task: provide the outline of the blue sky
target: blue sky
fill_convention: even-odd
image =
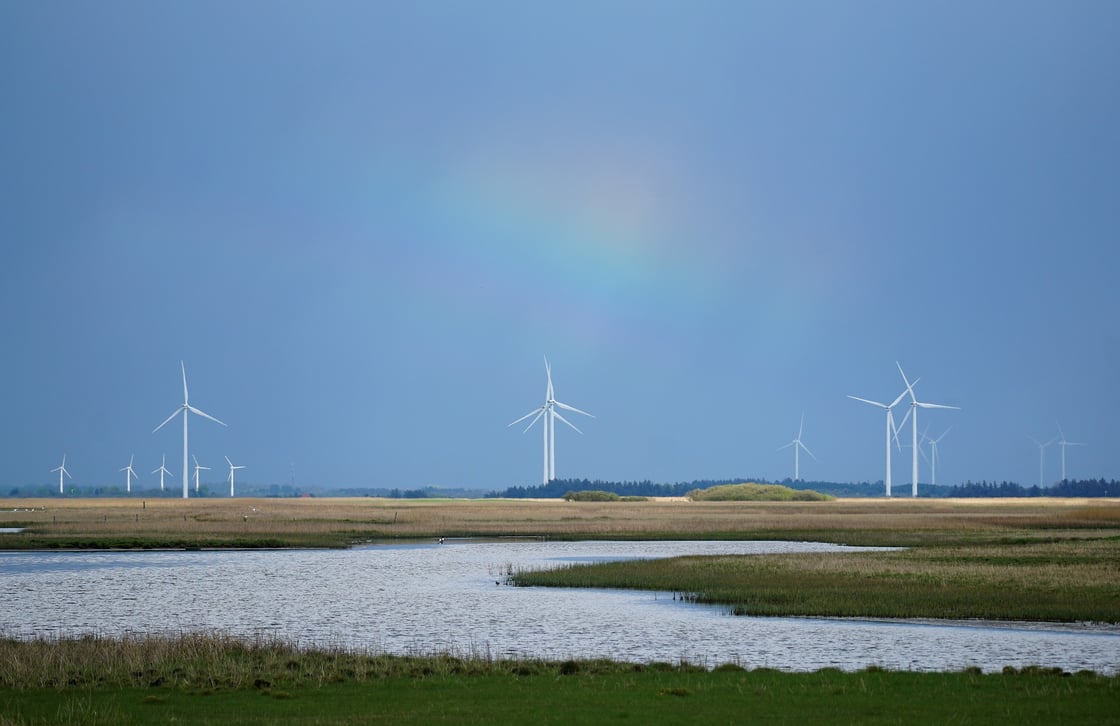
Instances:
[[[192,421],[191,449],[219,481],[223,455],[247,466],[237,481],[331,486],[500,488],[540,482],[541,437],[505,426],[544,400],[544,355],[551,360],[558,399],[597,415],[557,434],[557,476],[617,480],[792,476],[789,442],[805,412],[803,478],[871,482],[883,478],[883,416],[846,394],[889,401],[903,389],[894,361],[919,378],[918,398],[963,409],[924,414],[933,436],[954,427],[940,445],[939,484],[986,479],[1037,482],[1038,451],[1025,435],[1085,442],[1067,453],[1068,476],[1120,478],[1117,290],[1120,193],[1120,6],[1111,2],[334,2],[0,3],[0,282],[2,486],[52,482],[62,453],[79,485],[115,483],[132,453],[145,473],[166,453],[177,476],[182,445],[178,425],[151,432],[180,402],[179,361],[185,360],[193,404],[230,425]],[[896,453],[895,483],[909,485],[909,455]],[[1046,479],[1058,479],[1058,449],[1050,448]]]

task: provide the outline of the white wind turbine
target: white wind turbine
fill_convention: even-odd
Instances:
[[[161,466],[157,469],[152,471],[151,473],[160,473],[160,490],[164,492],[164,478],[165,474],[171,477],[172,473],[168,470],[167,470],[165,465],[166,461],[166,455],[164,454],[161,461]]]
[[[210,467],[201,466],[198,462],[197,458],[192,455],[192,459],[193,457],[195,462],[194,473],[195,485],[195,489],[196,495],[199,491],[199,470],[210,470]]]
[[[790,442],[778,448],[777,452],[793,445],[795,454],[795,472],[794,481],[800,480],[799,473],[799,450],[804,449],[815,461],[815,455],[805,446],[801,440],[801,436],[803,431],[803,426],[804,416],[802,413],[798,435]]]
[[[132,467],[134,459],[134,455],[131,455],[129,465],[119,470],[120,472],[126,472],[126,490],[129,494],[131,491],[131,478],[136,475]]]
[[[847,396],[852,399],[876,406],[886,411],[886,426],[885,441],[886,459],[885,482],[885,492],[887,497],[892,497],[891,458],[890,442],[893,436],[898,446],[897,431],[894,424],[892,409],[900,403],[912,386],[918,382],[916,378],[913,384],[909,384],[907,388],[889,405],[875,401],[850,395]]]
[[[1082,446],[1086,444],[1078,442],[1073,442],[1066,440],[1064,433],[1061,428],[1060,423],[1058,423],[1060,438],[1057,442],[1061,449],[1061,480],[1066,482],[1066,447],[1071,446]]]
[[[929,462],[931,466],[931,485],[936,485],[936,468],[939,456],[937,447],[940,441],[944,438],[952,427],[950,425],[940,436],[935,439],[930,438],[923,433],[923,437],[929,445],[931,453],[930,452]]]
[[[227,455],[225,458],[229,467],[229,474],[228,478],[230,485],[230,497],[234,497],[234,470],[247,468],[243,465],[233,465]]]
[[[1053,444],[1059,440],[1057,438],[1053,438],[1045,443],[1039,441],[1028,435],[1027,438],[1033,442],[1039,449],[1039,488],[1044,487],[1044,452],[1046,447]]]
[[[547,379],[546,398],[544,404],[507,425],[512,426],[533,417],[525,430],[526,433],[538,420],[543,418],[542,433],[544,455],[543,468],[543,485],[555,478],[555,420],[558,419],[579,433],[583,432],[562,416],[556,409],[558,408],[594,418],[592,414],[555,400],[550,365],[545,357],[545,363]]]
[[[51,472],[59,472],[59,490],[60,494],[64,494],[64,476],[72,478],[71,474],[65,469],[66,454],[64,454],[60,467],[51,470]]]
[[[194,407],[189,405],[187,383],[185,373],[185,364],[181,361],[184,395],[184,402],[162,423],[153,430],[153,434],[181,413],[183,418],[183,498],[188,498],[188,414],[193,413],[225,426],[223,422]]]
[[[910,395],[911,401],[912,431],[913,460],[912,467],[912,496],[916,498],[918,494],[918,459],[919,455],[917,426],[918,408],[960,410],[959,407],[917,401],[913,391],[913,387],[908,380],[899,363],[895,362],[906,384]]]

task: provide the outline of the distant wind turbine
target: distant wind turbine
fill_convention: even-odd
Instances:
[[[1053,444],[1059,440],[1057,438],[1053,438],[1045,443],[1039,441],[1028,435],[1026,437],[1034,443],[1039,449],[1039,488],[1044,487],[1044,452],[1046,447]]]
[[[795,454],[795,472],[794,481],[800,480],[799,473],[799,450],[803,449],[815,460],[815,455],[805,446],[801,440],[803,429],[804,416],[802,413],[798,434],[793,440],[777,449],[779,451],[793,446]]]
[[[64,494],[64,476],[72,478],[72,477],[65,467],[66,458],[66,454],[64,454],[60,467],[51,470],[51,472],[59,472],[59,490],[60,494]]]
[[[120,472],[126,472],[126,490],[129,494],[131,491],[131,478],[136,475],[132,467],[134,459],[134,455],[131,455],[129,465],[119,470]]]
[[[1061,480],[1066,482],[1066,447],[1071,446],[1084,446],[1084,443],[1067,441],[1059,422],[1058,424],[1060,438],[1057,442],[1061,449]]]
[[[918,408],[960,410],[959,407],[917,401],[911,385],[900,365],[896,360],[896,364],[906,384],[911,399],[912,437],[913,456],[912,473],[912,496],[916,498],[918,494],[918,459],[919,455],[918,442]]]
[[[527,432],[538,420],[543,419],[542,428],[542,434],[544,455],[543,470],[543,485],[555,478],[555,420],[558,419],[582,435],[582,431],[562,416],[556,409],[558,408],[594,418],[592,414],[555,400],[550,365],[545,357],[545,364],[547,380],[546,397],[544,404],[507,425],[513,426],[529,418],[533,417],[524,431]]]
[[[228,478],[230,486],[230,497],[234,497],[234,470],[247,468],[243,465],[233,465],[228,456],[225,457],[225,458],[229,467],[229,474]]]
[[[162,423],[153,430],[153,434],[181,413],[183,417],[183,498],[188,498],[188,414],[192,413],[226,426],[223,422],[190,405],[189,404],[187,382],[185,374],[185,364],[181,361],[184,396],[184,402]]]
[[[197,458],[192,455],[192,459],[193,457],[195,462],[194,472],[195,486],[195,491],[197,495],[199,491],[199,470],[210,470],[210,467],[201,466],[198,462]]]
[[[165,465],[166,461],[166,455],[164,454],[161,461],[161,466],[157,469],[152,471],[151,473],[160,473],[160,490],[164,492],[164,475],[172,476],[172,473],[168,470],[167,470]]]
[[[907,388],[889,405],[864,398],[848,395],[849,398],[878,407],[886,411],[886,428],[885,439],[886,459],[885,482],[885,492],[887,497],[892,497],[891,458],[891,452],[890,445],[892,436],[898,446],[897,431],[894,424],[892,409],[898,404],[918,381],[917,378],[912,384],[908,384]]]
[[[939,460],[939,455],[937,447],[939,443],[952,428],[950,425],[940,436],[935,439],[928,437],[923,432],[923,438],[929,444],[930,452],[929,462],[931,467],[931,485],[936,485],[936,467]]]

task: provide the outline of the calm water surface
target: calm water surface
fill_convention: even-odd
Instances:
[[[301,645],[343,646],[380,652],[482,654],[496,657],[605,658],[635,662],[684,660],[709,666],[728,662],[800,671],[831,667],[854,670],[874,664],[893,670],[953,670],[975,665],[987,671],[1033,664],[1114,674],[1120,670],[1120,628],[1110,627],[856,621],[814,618],[729,617],[721,608],[685,604],[664,593],[510,587],[499,584],[508,568],[557,566],[569,562],[692,554],[812,553],[848,549],[828,544],[769,542],[487,542],[450,540],[445,544],[377,545],[346,550],[0,553],[0,633],[22,638],[78,634],[169,633],[216,630],[243,636],[270,635]]]

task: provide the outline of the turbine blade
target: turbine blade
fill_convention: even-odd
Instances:
[[[802,442],[798,441],[798,445],[815,460],[817,460],[815,456]]]
[[[534,409],[525,415],[507,425],[508,428],[519,423],[532,416],[537,415],[543,410],[543,407],[539,407]]]
[[[785,449],[797,443],[796,440],[795,440],[777,448],[776,451],[780,451]]]
[[[537,412],[536,415],[523,431],[524,433],[531,429],[535,424],[541,417],[546,412],[547,408],[542,406]]]
[[[195,414],[203,417],[227,427],[227,424],[204,412],[192,406],[185,406],[186,409]]]
[[[556,406],[568,411],[574,412],[594,418],[594,415],[558,401],[553,401]]]
[[[898,432],[904,428],[907,421],[913,409],[908,409],[901,423],[894,427],[893,434],[897,449],[901,452],[901,447],[898,435]],[[893,416],[892,418],[892,424],[893,422]]]
[[[891,405],[892,408],[897,405],[906,396],[907,392],[911,394],[911,398],[913,398],[913,388],[917,383],[921,379],[916,379],[912,383],[908,383],[907,387],[894,401]]]
[[[890,408],[885,404],[867,399],[862,398],[850,395],[848,395],[849,398],[859,401],[886,409]]]
[[[804,416],[803,412],[800,421],[799,430],[797,438],[797,440],[800,440],[803,430]]]
[[[231,467],[233,466],[232,463],[228,457],[228,456],[223,457],[225,458],[227,462]]]
[[[916,400],[913,393],[913,385],[916,384],[917,380],[913,384],[909,381],[901,367],[900,363],[896,360],[896,364],[902,376],[907,387],[907,390],[910,394],[912,402]]]
[[[181,359],[181,364],[182,376],[184,392],[184,405],[189,401],[188,395],[187,382],[185,372],[185,364]]]
[[[553,411],[553,417],[557,418],[566,424],[573,429],[578,433],[582,434],[582,431],[554,410]]]
[[[153,433],[158,432],[159,428],[160,429],[174,418],[181,412],[183,411],[183,407],[178,407],[173,413],[158,426],[153,430]]]
[[[934,404],[930,403],[918,402],[913,402],[918,408],[933,409],[961,410],[960,407],[947,405]]]

